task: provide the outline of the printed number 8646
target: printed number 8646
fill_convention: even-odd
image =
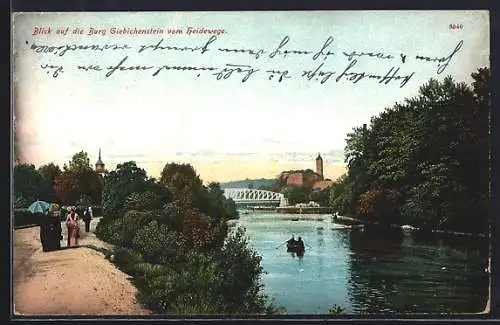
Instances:
[[[449,27],[451,29],[463,29],[463,24],[450,24]]]

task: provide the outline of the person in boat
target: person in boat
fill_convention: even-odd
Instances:
[[[290,250],[294,248],[296,243],[296,241],[294,237],[294,235],[292,235],[292,239],[291,237],[287,242],[286,240],[287,245],[287,249]]]
[[[297,241],[296,243],[296,247],[298,251],[303,251],[305,250],[304,243],[302,240],[303,239],[299,236]]]

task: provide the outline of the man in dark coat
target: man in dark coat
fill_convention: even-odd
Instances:
[[[83,220],[85,224],[85,231],[88,232],[90,231],[90,225],[92,217],[91,213],[91,209],[90,207],[84,211]]]

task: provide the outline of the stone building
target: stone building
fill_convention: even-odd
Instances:
[[[335,183],[332,181],[324,178],[324,169],[323,160],[319,152],[315,161],[316,163],[316,172],[310,169],[304,170],[294,170],[282,172],[278,177],[278,183],[280,188],[284,187],[293,186],[299,186],[306,185],[311,186],[313,190],[322,190],[330,187]]]

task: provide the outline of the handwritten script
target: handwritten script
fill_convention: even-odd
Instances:
[[[101,74],[106,78],[119,78],[119,74],[136,73],[145,74],[153,78],[163,77],[167,74],[172,74],[189,73],[195,78],[207,77],[214,81],[222,81],[235,78],[243,84],[258,78],[262,78],[271,82],[284,83],[288,80],[295,79],[322,84],[342,82],[356,84],[367,82],[375,82],[381,85],[394,84],[402,88],[409,83],[416,73],[408,68],[410,61],[422,65],[431,65],[437,75],[444,73],[463,46],[463,39],[445,53],[434,54],[426,53],[388,53],[377,51],[350,49],[341,49],[332,35],[308,48],[297,47],[290,36],[283,36],[271,48],[261,48],[244,45],[240,47],[228,47],[224,45],[223,33],[210,33],[203,42],[195,43],[191,40],[186,40],[184,44],[165,37],[142,43],[101,43],[97,42],[48,44],[41,41],[26,42],[29,51],[40,57],[40,69],[47,75],[53,78],[60,78],[71,71],[75,71],[86,74]],[[202,62],[225,62],[218,64],[198,64],[196,59],[191,60],[192,64],[175,63],[176,59],[188,55],[208,56],[212,59]],[[60,59],[77,53],[71,65],[60,63]],[[163,64],[156,64],[158,55],[162,55]],[[371,70],[367,70],[362,63],[369,61]],[[82,58],[92,58],[92,64],[82,61]],[[151,55],[157,59],[151,61]],[[110,63],[110,57],[116,58]]]

